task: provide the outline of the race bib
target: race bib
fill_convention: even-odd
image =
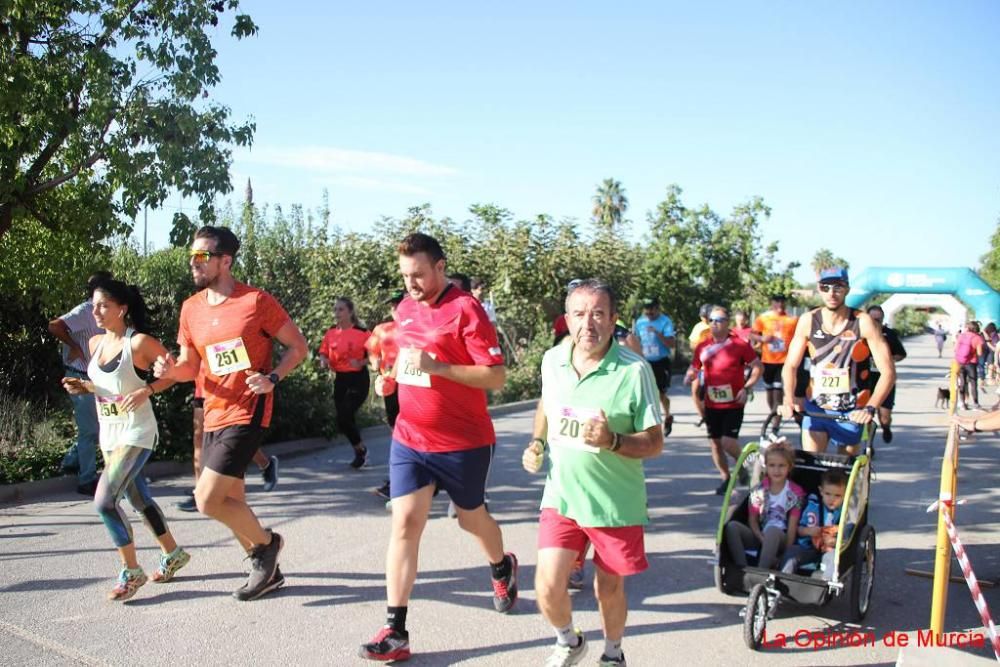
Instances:
[[[779,353],[785,351],[786,347],[785,340],[781,338],[775,338],[768,342],[768,347],[771,352]]]
[[[232,340],[211,344],[206,347],[206,357],[211,373],[217,376],[224,376],[239,371],[251,368],[251,364],[247,350],[241,337]]]
[[[121,423],[127,421],[128,417],[128,413],[124,410],[122,404],[124,397],[120,395],[105,396],[95,395],[99,421],[107,423]]]
[[[601,448],[586,444],[583,440],[583,428],[586,422],[599,416],[599,410],[588,408],[575,408],[568,406],[562,406],[557,409],[557,416],[556,423],[550,427],[549,444],[553,446],[580,450],[592,453],[598,453]]]
[[[408,359],[409,353],[412,348],[402,348],[397,359],[397,363],[398,367],[396,377],[397,383],[413,386],[427,388],[431,387],[431,375],[412,365]]]
[[[654,344],[649,344],[642,347],[643,356],[647,357],[652,357],[656,356],[659,352],[659,347]]]
[[[735,395],[733,391],[732,386],[728,384],[718,385],[713,386],[709,385],[707,388],[707,397],[712,401],[716,403],[729,403],[735,401]]]
[[[845,368],[813,368],[814,380],[820,389],[820,393],[831,394],[842,394],[851,393],[849,369]]]

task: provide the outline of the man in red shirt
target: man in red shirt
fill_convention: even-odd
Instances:
[[[698,344],[693,353],[692,367],[696,378],[691,386],[696,407],[707,427],[713,461],[723,481],[715,491],[720,495],[725,493],[729,480],[729,469],[726,454],[737,460],[740,453],[738,438],[743,418],[748,389],[757,382],[763,367],[751,345],[730,331],[727,308],[714,305],[709,315],[711,337]],[[751,374],[745,375],[748,367]]]
[[[180,351],[176,360],[169,354],[159,357],[154,365],[154,375],[180,382],[193,382],[204,364],[204,435],[201,474],[194,489],[198,511],[226,525],[251,556],[251,572],[246,584],[233,593],[238,600],[252,600],[278,588],[285,582],[278,568],[278,555],[284,544],[280,535],[263,528],[245,498],[244,471],[263,441],[273,407],[273,391],[277,383],[305,358],[308,346],[301,332],[277,301],[268,293],[236,281],[231,272],[240,243],[229,228],[206,226],[197,231],[189,255],[194,284],[201,290],[182,304],[178,337]],[[276,368],[271,368],[274,339],[287,348]]]
[[[446,260],[438,241],[424,234],[416,233],[408,235],[398,246],[400,271],[408,294],[396,309],[399,354],[394,372],[398,387],[400,406],[390,450],[390,476],[392,528],[386,560],[387,622],[371,641],[360,646],[361,657],[382,661],[405,660],[411,656],[405,623],[408,603],[416,576],[420,538],[427,521],[435,486],[449,493],[457,509],[459,525],[475,537],[491,565],[495,610],[506,614],[517,599],[517,560],[513,553],[504,553],[501,530],[484,505],[486,481],[496,437],[487,407],[486,391],[502,389],[506,374],[496,332],[481,305],[473,296],[450,285],[445,272]]]

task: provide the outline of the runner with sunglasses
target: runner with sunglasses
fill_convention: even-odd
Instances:
[[[266,292],[236,281],[231,272],[240,243],[229,228],[206,226],[196,231],[189,262],[194,282],[201,291],[188,298],[182,305],[178,335],[180,351],[176,360],[170,353],[159,355],[154,366],[155,376],[178,382],[191,382],[204,369],[205,429],[202,457],[202,471],[194,491],[199,512],[228,526],[251,558],[251,572],[246,584],[232,594],[240,601],[253,600],[280,587],[285,582],[278,568],[278,556],[284,544],[280,535],[264,529],[246,501],[244,477],[246,468],[261,445],[270,422],[275,386],[306,357],[308,350],[304,336],[279,303]],[[286,348],[277,366],[272,368],[273,345],[275,340]]]
[[[881,329],[867,313],[847,308],[845,301],[850,289],[847,268],[833,267],[820,271],[818,289],[824,305],[800,317],[784,366],[782,376],[785,391],[780,413],[785,420],[797,412],[823,412],[829,415],[848,416],[848,422],[804,416],[802,424],[803,450],[814,452],[825,452],[831,439],[850,454],[856,454],[856,446],[860,443],[863,425],[870,422],[888,395],[895,382],[895,364]],[[810,381],[804,403],[796,400],[797,370],[808,348],[811,359]],[[872,358],[882,373],[874,387],[869,386]]]
[[[699,344],[694,350],[691,367],[693,376],[692,393],[696,408],[706,426],[710,443],[712,459],[721,477],[721,482],[716,491],[716,495],[724,495],[730,478],[727,454],[736,461],[741,452],[738,439],[743,420],[748,391],[760,378],[762,371],[761,363],[750,344],[730,331],[728,310],[721,306],[713,306],[708,317],[711,337]]]

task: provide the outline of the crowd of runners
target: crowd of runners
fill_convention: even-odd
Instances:
[[[89,410],[96,414],[93,440],[106,461],[100,479],[82,438],[72,455],[81,474],[80,493],[94,493],[95,505],[121,557],[122,569],[109,598],[129,600],[148,579],[137,560],[131,527],[119,504],[125,495],[159,542],[162,554],[149,580],[166,583],[192,558],[176,541],[141,472],[159,437],[150,397],[178,383],[195,382],[195,488],[180,509],[196,510],[226,526],[250,558],[251,573],[233,597],[244,602],[266,595],[285,583],[279,564],[284,538],[261,524],[246,498],[245,473],[253,460],[269,491],[278,483],[278,460],[260,452],[282,380],[310,355],[306,339],[276,298],[232,277],[240,242],[226,227],[199,228],[188,255],[197,292],[183,302],[174,352],[147,333],[146,310],[139,290],[101,273],[87,283],[91,298],[49,327],[67,347],[65,386],[84,425]],[[362,657],[382,661],[404,660],[411,655],[406,615],[418,568],[417,555],[434,494],[448,494],[459,526],[478,544],[490,573],[494,609],[508,613],[518,600],[518,562],[487,506],[486,487],[497,438],[487,408],[487,392],[503,387],[506,373],[493,310],[481,281],[446,272],[446,257],[435,238],[414,232],[397,245],[402,290],[390,296],[391,317],[370,332],[359,324],[351,298],[336,298],[333,323],[316,349],[321,364],[333,373],[337,425],[353,448],[352,468],[365,468],[369,454],[355,417],[372,389],[383,399],[392,433],[387,480],[377,491],[388,499],[392,517],[386,564],[386,618],[360,650]],[[535,587],[539,608],[557,638],[546,666],[578,664],[588,649],[586,634],[573,623],[570,588],[579,586],[582,564],[591,551],[604,639],[599,665],[624,665],[625,578],[648,568],[644,542],[647,507],[643,460],[660,454],[674,424],[668,392],[677,355],[675,326],[656,298],[643,300],[641,314],[627,327],[612,287],[598,279],[581,279],[567,284],[564,313],[554,324],[555,341],[541,363],[541,395],[521,462],[527,472],[547,474],[540,506]],[[723,494],[730,480],[746,406],[760,380],[769,411],[802,423],[802,449],[821,453],[833,444],[849,454],[860,441],[862,425],[877,420],[885,442],[891,441],[896,363],[907,355],[878,305],[861,312],[845,306],[850,284],[846,268],[822,270],[816,284],[822,305],[797,317],[788,312],[784,295],[773,295],[769,309],[753,320],[720,304],[705,304],[689,336],[692,362],[683,377],[704,426]],[[760,529],[733,537],[743,546],[764,543]],[[776,459],[773,485],[781,486],[781,461]],[[809,415],[847,417],[839,421]]]

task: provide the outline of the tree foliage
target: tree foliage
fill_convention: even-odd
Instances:
[[[126,228],[121,217],[134,218],[144,206],[157,207],[172,189],[201,199],[200,217],[211,219],[213,195],[230,191],[231,145],[250,145],[254,123],[231,124],[229,108],[211,99],[210,90],[221,80],[210,36],[224,15],[238,10],[238,0],[60,0],[56,2],[9,0],[0,16],[0,239],[17,225],[33,220],[54,233],[67,233],[97,241]],[[249,16],[236,14],[230,33],[238,39],[258,31]]]
[[[835,267],[849,268],[849,262],[841,257],[835,255],[829,249],[821,248],[815,254],[811,263],[811,267],[817,276],[823,270]]]
[[[992,287],[997,290],[1000,290],[1000,219],[998,217],[997,226],[990,238],[990,245],[989,249],[981,258],[981,266],[979,272],[980,276]]]

